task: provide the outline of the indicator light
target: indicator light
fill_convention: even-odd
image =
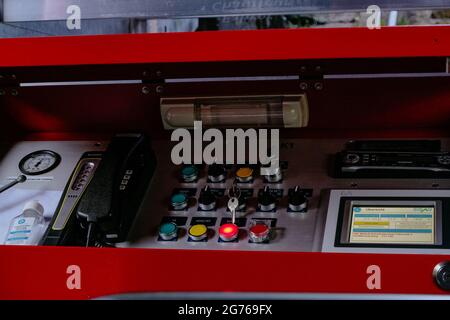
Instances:
[[[220,227],[219,232],[219,236],[222,241],[229,242],[234,240],[237,239],[239,231],[239,230],[236,224],[228,223],[230,224],[225,224]]]

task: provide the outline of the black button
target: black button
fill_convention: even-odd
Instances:
[[[439,288],[444,289],[442,290],[450,291],[450,261],[445,261],[447,262],[442,262],[435,266],[434,270],[433,271],[433,276],[435,281]]]

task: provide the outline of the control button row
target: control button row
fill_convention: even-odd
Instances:
[[[250,240],[250,242],[257,243],[264,243],[269,241],[270,233],[270,228],[266,223],[255,221],[250,227],[248,231]],[[233,223],[225,223],[219,227],[219,238],[221,242],[233,242],[237,240],[239,235],[239,227]],[[161,241],[172,241],[177,239],[178,235],[178,227],[176,223],[172,222],[165,222],[159,226],[159,236]],[[189,241],[200,242],[207,240],[209,228],[203,224],[195,224],[189,227],[188,233]]]
[[[258,193],[258,211],[265,212],[272,212],[276,210],[277,200],[282,197],[283,191],[282,189],[271,189],[267,186]],[[290,189],[288,195],[288,212],[306,212],[308,205],[308,196],[311,196],[311,192],[306,192],[297,185],[294,189]],[[198,200],[199,210],[206,211],[211,211],[217,208],[217,195],[207,186],[201,190]],[[187,209],[189,199],[189,195],[185,192],[178,191],[171,196],[170,203],[171,209],[178,211]],[[245,209],[246,203],[249,197],[241,192],[238,198],[239,203],[236,210],[241,211]]]
[[[220,164],[213,164],[208,167],[207,179],[211,183],[224,183],[227,177],[227,170],[225,166]],[[261,174],[265,181],[269,183],[277,183],[281,182],[283,178],[281,167],[275,167],[273,168],[267,165],[261,167]],[[235,172],[235,178],[237,183],[251,183],[254,181],[255,171],[255,167],[249,166],[240,166]],[[181,168],[180,175],[181,181],[187,183],[193,183],[197,181],[199,177],[199,168],[195,165],[185,165]]]

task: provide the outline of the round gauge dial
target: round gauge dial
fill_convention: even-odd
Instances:
[[[39,150],[41,151],[36,151],[27,155],[21,160],[19,164],[19,168],[21,172],[27,175],[38,175],[46,173],[56,168],[59,164],[61,160],[60,155],[52,151],[46,150]]]

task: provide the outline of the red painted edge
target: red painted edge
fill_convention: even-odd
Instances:
[[[85,299],[114,294],[138,292],[253,292],[308,293],[345,293],[436,294],[450,294],[439,289],[433,281],[432,272],[435,265],[450,258],[450,256],[430,255],[347,254],[315,253],[183,250],[82,248],[0,246],[0,299]],[[369,290],[367,286],[369,275],[366,268],[375,264],[381,268],[381,290]],[[79,266],[81,271],[81,289],[68,289],[67,282],[72,274],[67,272],[68,267],[74,265]],[[235,273],[230,272],[230,260],[236,264]]]
[[[370,30],[366,28],[355,28],[260,30],[196,32],[187,33],[141,34],[51,37],[0,39],[0,67],[27,66],[45,66],[136,63],[195,62],[226,61],[308,59],[337,58],[403,57],[432,56],[450,56],[450,26],[430,26],[425,27],[385,27],[378,30]]]

